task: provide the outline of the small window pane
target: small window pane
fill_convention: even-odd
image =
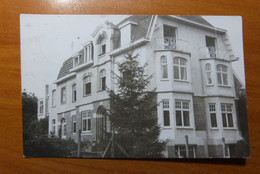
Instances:
[[[222,115],[223,127],[227,127],[227,125],[226,114],[222,113]]]
[[[190,126],[189,113],[189,111],[183,111],[184,121],[184,126]]]
[[[183,108],[184,109],[189,109],[189,102],[182,102]]]
[[[163,100],[163,108],[169,108],[169,100]]]
[[[208,84],[212,84],[212,81],[211,72],[207,72],[207,82]]]
[[[209,105],[209,109],[212,113],[212,111],[216,111],[215,106],[215,104],[211,104]]]
[[[227,74],[223,74],[223,83],[224,85],[228,85],[228,83]]]
[[[76,122],[73,122],[73,133],[76,133]]]
[[[226,111],[226,105],[223,105],[222,103],[221,107],[221,111]]]
[[[162,65],[162,78],[168,78],[168,70],[167,65]]]
[[[180,109],[181,109],[181,102],[180,101],[176,101],[175,104],[175,108]]]
[[[164,114],[164,126],[170,126],[170,120],[169,111],[165,111],[163,112]]]
[[[176,111],[176,125],[178,126],[182,126],[182,120],[181,115],[181,111]]]
[[[217,127],[217,124],[216,113],[212,113],[210,114],[211,122],[211,127]]]
[[[182,58],[180,60],[180,65],[186,65],[186,60]]]
[[[181,80],[187,80],[187,71],[186,67],[181,67]]]
[[[86,128],[86,121],[88,120],[84,119],[83,122],[83,131],[84,131],[88,130]]]
[[[232,113],[228,113],[227,115],[228,119],[229,127],[234,127],[233,120],[233,118]]]
[[[174,66],[174,79],[180,79],[179,74],[179,67],[178,66]]]
[[[106,77],[102,77],[102,90],[105,90],[106,88]]]
[[[221,73],[217,73],[217,76],[218,84],[222,84]]]
[[[91,83],[87,83],[86,85],[85,83],[85,93],[86,95],[91,94]]]
[[[179,64],[179,58],[174,58],[174,64]]]
[[[91,130],[91,119],[88,119],[88,130]]]

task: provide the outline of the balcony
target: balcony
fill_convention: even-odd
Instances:
[[[200,58],[211,58],[226,59],[228,60],[229,59],[229,55],[227,51],[223,49],[218,49],[214,47],[203,47],[199,49],[200,51],[199,50],[200,56]]]
[[[183,52],[187,52],[189,53],[190,51],[188,47],[189,46],[189,42],[185,40],[179,39],[177,39],[173,37],[165,37],[162,39],[156,39],[155,42],[156,46],[155,44],[155,49],[158,50],[170,50]]]

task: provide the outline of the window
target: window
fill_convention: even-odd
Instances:
[[[164,49],[175,49],[177,48],[176,41],[176,31],[177,29],[171,26],[164,25],[163,27],[164,41]]]
[[[221,104],[221,108],[222,116],[223,127],[230,127],[230,128],[234,127],[233,118],[232,108],[232,104]]]
[[[170,126],[170,117],[169,104],[169,100],[162,100],[163,104],[163,116],[164,126]]]
[[[211,37],[207,36],[206,37],[206,46],[208,50],[208,58],[216,58],[216,38]]]
[[[91,131],[91,111],[83,111],[82,114],[82,130],[83,132],[90,131]]]
[[[52,107],[55,107],[56,105],[55,101],[56,99],[56,90],[53,90],[52,93]]]
[[[217,123],[216,110],[216,105],[214,104],[209,104],[209,110],[210,116],[211,126],[212,128],[216,128],[217,127]]]
[[[85,77],[84,77],[83,81],[84,87],[83,85],[84,92],[84,96],[91,94],[91,76],[89,75]]]
[[[182,80],[186,81],[187,79],[187,60],[183,58],[177,57],[175,57],[173,62],[174,66],[173,68],[174,70],[174,79],[181,80]]]
[[[65,104],[66,102],[66,87],[62,87],[61,90],[61,104]]]
[[[100,87],[102,91],[105,90],[106,90],[106,73],[104,69],[100,71]]]
[[[100,46],[99,50],[100,48],[99,52],[100,54],[98,55],[102,55],[106,53],[106,40],[104,36],[100,36],[99,41],[99,48]]]
[[[196,146],[192,145],[189,145],[188,148],[188,157],[187,157],[186,150],[186,146],[184,145],[176,145],[175,148],[175,155],[177,158],[196,158]]]
[[[212,85],[213,84],[212,77],[211,73],[212,75],[211,64],[207,63],[205,66],[206,72],[206,77],[207,85]]]
[[[79,64],[79,57],[78,56],[74,58],[74,67],[77,67]]]
[[[175,101],[176,119],[176,126],[187,127],[191,126],[190,125],[190,108],[189,101],[181,101],[177,100],[179,101]]]
[[[67,130],[66,120],[64,118],[61,120],[62,132],[62,138],[66,138]]]
[[[168,79],[168,72],[167,57],[166,56],[162,56],[160,60],[161,66],[161,78],[164,79]]]
[[[217,64],[217,80],[219,85],[228,85],[228,67],[224,65],[219,64],[218,66]]]
[[[76,102],[77,98],[77,95],[76,84],[73,84],[72,87],[72,102]]]
[[[74,116],[76,115],[72,116],[72,121],[73,133],[76,133],[76,116]]]
[[[39,114],[43,114],[43,100],[40,100],[39,103]]]
[[[56,130],[55,125],[55,119],[52,119],[52,133],[55,134],[55,128]]]
[[[84,49],[85,61],[85,62],[89,62],[89,61],[93,60],[93,44],[91,43],[87,45],[86,45]]]

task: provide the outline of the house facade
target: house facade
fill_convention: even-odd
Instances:
[[[49,134],[66,139],[71,138],[78,142],[79,129],[81,132],[81,141],[87,142],[87,147],[89,151],[111,131],[108,115],[108,110],[110,106],[107,89],[117,90],[112,72],[120,76],[116,62],[124,62],[124,55],[130,51],[134,54],[139,54],[140,65],[148,64],[145,68],[145,74],[154,75],[147,89],[152,90],[156,87],[157,99],[157,109],[158,123],[161,128],[160,140],[167,140],[167,145],[163,153],[165,157],[172,158],[210,158],[236,157],[236,146],[241,137],[238,127],[236,104],[237,95],[235,90],[234,75],[232,68],[232,62],[237,60],[233,53],[226,31],[213,26],[200,16],[162,16],[154,15],[152,16],[130,16],[116,25],[108,22],[97,27],[91,36],[91,40],[87,42],[79,52],[64,61],[56,81],[52,84],[46,86],[46,97],[38,102],[45,101],[44,109],[49,118]]]

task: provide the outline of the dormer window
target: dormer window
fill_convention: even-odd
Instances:
[[[73,59],[73,67],[77,67],[78,66],[84,62],[83,57],[79,54],[77,54]]]
[[[86,46],[85,44],[84,51],[84,62],[88,62],[93,60],[93,43],[92,42],[88,43]]]

